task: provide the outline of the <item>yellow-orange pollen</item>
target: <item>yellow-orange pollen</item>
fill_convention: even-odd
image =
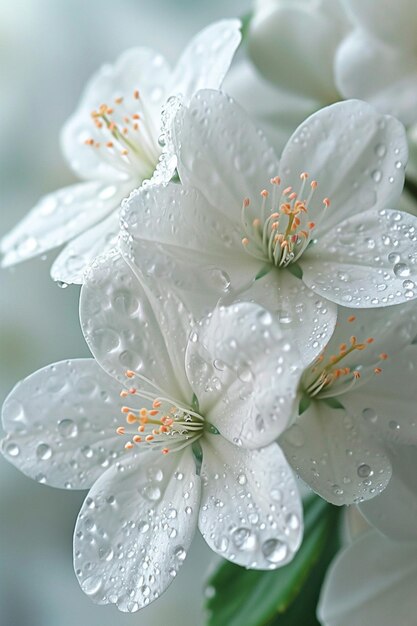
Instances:
[[[138,90],[135,90],[130,98],[125,98],[121,96],[115,98],[111,106],[104,103],[91,112],[91,117],[96,130],[92,136],[84,141],[86,145],[101,150],[101,155],[106,162],[119,169],[136,174],[142,178],[152,173],[157,163],[161,151],[157,141],[158,133],[152,121],[152,117],[147,110]]]
[[[129,406],[122,406],[121,411],[125,416],[126,426],[122,425],[116,429],[117,434],[130,437],[129,441],[124,445],[127,450],[134,448],[137,444],[148,444],[166,454],[171,450],[178,450],[192,443],[203,435],[204,419],[190,407],[182,407],[170,399],[144,390],[140,390],[135,387],[130,388],[122,390],[120,394],[121,398],[131,398],[135,397],[148,401],[149,407],[134,408]],[[142,376],[131,370],[127,370],[125,374],[128,379],[136,378],[143,379]]]
[[[343,366],[342,361],[354,352],[366,350],[368,346],[374,342],[374,338],[370,337],[360,343],[356,336],[352,335],[347,343],[340,344],[338,352],[326,358],[325,351],[321,353],[314,363],[305,373],[303,377],[302,384],[305,393],[312,398],[323,397],[331,397],[337,395],[336,383],[343,383],[337,390],[345,392],[352,387],[361,377],[361,372],[359,367],[355,367]],[[382,368],[378,366],[380,362],[385,361],[389,356],[385,353],[381,353],[376,358],[376,365],[373,369],[374,374],[381,374]],[[347,318],[348,323],[352,323],[356,321],[356,317],[352,315]]]
[[[256,217],[250,207],[251,203],[249,199],[245,198],[242,205],[241,220],[245,235],[242,239],[242,243],[248,253],[260,260],[271,263],[278,267],[286,267],[291,263],[296,262],[311,241],[312,232],[316,225],[308,216],[309,207],[318,184],[314,179],[307,184],[308,174],[304,172],[300,174],[301,186],[296,193],[291,186],[283,188],[280,177],[275,177],[270,180],[272,187],[272,193],[265,189],[260,192],[262,199],[261,208],[256,210]],[[324,198],[321,219],[326,209],[330,206],[329,198]]]

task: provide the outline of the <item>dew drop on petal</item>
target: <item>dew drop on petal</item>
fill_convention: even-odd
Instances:
[[[70,419],[62,419],[58,424],[58,430],[61,436],[65,438],[73,438],[77,436],[78,432],[78,428],[74,421]]]
[[[37,446],[36,453],[38,459],[41,460],[49,460],[52,456],[52,451],[49,445],[44,443],[42,443]]]
[[[410,274],[410,270],[408,266],[404,263],[396,263],[393,268],[394,272],[397,277],[405,278],[409,276]]]
[[[20,454],[20,450],[19,446],[15,443],[12,442],[7,445],[6,450],[7,454],[12,457],[16,457]]]
[[[271,563],[276,564],[284,561],[287,556],[288,552],[288,548],[286,544],[279,540],[275,539],[269,539],[262,544],[262,552],[266,560]]]
[[[360,478],[367,478],[373,475],[373,472],[370,466],[366,464],[362,464],[357,468],[357,473]]]
[[[235,546],[240,550],[253,550],[256,544],[256,537],[249,528],[238,528],[233,531],[232,535],[232,539]]]

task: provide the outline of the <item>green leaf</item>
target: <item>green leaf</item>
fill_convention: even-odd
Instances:
[[[320,398],[320,402],[321,401],[330,407],[336,409],[342,409],[346,408],[344,406],[337,398],[333,397],[328,397],[330,398]]]
[[[271,271],[272,267],[270,264],[267,264],[261,268],[255,277],[255,280],[258,280],[269,273]]]
[[[240,17],[240,19],[242,24],[241,29],[242,37],[242,41],[245,41],[247,37],[249,30],[251,20],[253,16],[253,12],[249,12]]]
[[[279,625],[308,626],[315,623],[315,608],[324,573],[331,558],[338,548],[337,535],[337,520],[340,509],[328,504],[317,496],[312,496],[304,505],[304,539],[301,547],[291,563],[275,571],[247,570],[229,562],[224,562],[208,582],[213,594],[205,603],[210,614],[206,626],[266,626]],[[291,611],[297,616],[294,621],[285,621]],[[300,595],[299,601],[293,601]]]

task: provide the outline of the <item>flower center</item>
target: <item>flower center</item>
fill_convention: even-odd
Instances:
[[[320,399],[333,397],[349,390],[361,377],[361,366],[346,366],[346,360],[348,356],[357,351],[361,352],[367,349],[368,346],[374,342],[374,337],[369,337],[360,343],[356,336],[352,335],[347,343],[340,344],[338,352],[327,357],[325,351],[322,352],[311,367],[306,370],[303,376],[301,384],[304,393],[307,397]],[[386,360],[389,356],[385,353],[381,353],[378,358],[378,362]],[[382,371],[381,367],[375,366],[372,371],[376,374],[380,374]],[[356,318],[352,315],[346,320],[350,323],[355,322]]]
[[[262,199],[261,207],[256,212],[256,217],[253,217],[253,212],[250,208],[250,201],[247,197],[243,202],[241,216],[242,227],[245,235],[242,239],[242,243],[248,253],[258,259],[272,264],[279,268],[287,267],[291,263],[295,263],[310,243],[311,239],[311,234],[316,224],[309,220],[308,212],[310,204],[318,184],[315,180],[311,181],[307,196],[306,191],[308,174],[304,172],[300,174],[301,183],[299,191],[295,192],[292,187],[286,187],[281,190],[281,179],[277,177],[271,178],[272,194],[265,189],[260,192]],[[323,203],[323,214],[330,204],[329,198],[324,198]]]
[[[126,98],[121,96],[114,99],[112,106],[104,103],[98,109],[91,112],[91,117],[95,127],[93,136],[85,140],[85,144],[100,152],[101,157],[112,166],[142,180],[151,176],[158,162],[161,150],[158,141],[158,133],[153,122],[152,116],[140,95],[139,90],[134,90],[132,97]]]
[[[122,398],[139,398],[151,401],[153,408],[123,406],[121,411],[125,416],[126,425],[119,426],[116,430],[117,434],[129,437],[129,441],[125,444],[125,449],[129,450],[140,444],[149,445],[166,455],[170,450],[177,451],[193,443],[203,435],[206,420],[190,407],[183,407],[177,402],[160,394],[162,390],[146,378],[129,369],[125,374],[128,379],[136,378],[155,388],[156,393],[132,387],[119,393]]]

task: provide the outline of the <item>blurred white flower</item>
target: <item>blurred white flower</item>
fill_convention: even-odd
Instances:
[[[409,536],[411,526],[415,523],[416,489],[407,475],[416,472],[416,461],[412,446],[417,444],[415,372],[417,365],[417,346],[409,345],[417,333],[417,310],[414,304],[385,309],[376,309],[352,313],[351,309],[340,308],[334,335],[325,350],[313,364],[306,368],[301,378],[299,390],[300,396],[299,409],[293,420],[293,425],[282,434],[279,442],[294,470],[311,488],[328,501],[339,505],[365,502],[360,508],[372,523],[398,534],[406,525]],[[388,520],[383,514],[395,505]],[[388,492],[378,496],[388,485]],[[411,453],[403,452],[407,445]],[[409,518],[405,525],[401,518]]]
[[[195,325],[182,302],[165,289],[148,294],[119,255],[96,262],[81,291],[81,319],[85,335],[95,358],[56,363],[36,372],[15,387],[3,406],[3,426],[8,435],[1,444],[5,457],[30,477],[53,486],[69,488],[91,488],[78,517],[74,541],[75,570],[84,591],[100,604],[115,603],[122,611],[134,611],[156,599],[172,581],[185,558],[197,525],[209,546],[224,557],[249,568],[274,569],[290,561],[299,546],[302,534],[302,510],[295,480],[285,458],[274,440],[286,428],[296,396],[298,354],[288,343],[279,325],[258,305],[244,303],[217,309],[210,317]]]
[[[180,93],[186,103],[195,91],[203,87],[217,88],[223,80],[241,38],[239,20],[224,20],[215,23],[197,34],[186,48],[174,69],[170,69],[162,55],[148,48],[134,48],[123,53],[114,64],[103,66],[87,85],[77,110],[64,126],[62,134],[62,148],[70,166],[85,182],[61,189],[42,198],[27,216],[2,240],[3,266],[15,264],[72,240],[64,249],[53,264],[51,274],[54,279],[67,283],[82,283],[85,270],[95,257],[114,246],[118,231],[118,211],[121,200],[145,180],[152,177],[161,155],[161,109],[169,97]],[[166,155],[161,180],[170,178],[175,168],[175,161]]]
[[[404,543],[390,541],[374,530],[369,530],[340,552],[328,570],[318,607],[318,618],[323,626],[390,626],[396,624],[403,626],[415,626],[416,622],[417,548],[417,543]]]
[[[335,84],[333,68],[334,56],[338,45],[347,32],[349,25],[339,0],[263,0],[255,3],[255,10],[249,26],[247,42],[247,58],[242,60],[239,66],[232,69],[225,82],[225,88],[247,111],[267,134],[276,149],[280,152],[293,131],[308,115],[325,106],[341,99]]]
[[[417,297],[417,291],[410,283],[417,278],[417,221],[414,216],[391,209],[398,201],[403,187],[407,145],[404,127],[392,117],[380,115],[368,104],[357,101],[341,102],[321,110],[302,123],[287,143],[279,163],[273,151],[239,106],[221,92],[205,90],[200,92],[176,115],[173,136],[178,159],[178,170],[183,186],[169,185],[161,189],[151,188],[134,193],[123,205],[122,218],[126,233],[121,244],[126,260],[151,279],[165,280],[184,292],[189,289],[191,301],[202,303],[191,293],[204,292],[202,298],[210,296],[206,278],[211,272],[220,289],[244,290],[245,298],[252,298],[273,311],[287,298],[292,316],[298,307],[312,307],[311,317],[307,315],[305,333],[310,333],[315,311],[309,290],[337,304],[361,308],[388,306]],[[326,312],[334,318],[335,307],[328,303]],[[264,294],[258,293],[265,282]]]
[[[416,42],[417,20],[417,3],[413,0],[399,0],[394,3],[389,0],[343,0],[345,6],[356,26],[352,33],[345,39],[338,50],[335,62],[336,83],[343,97],[357,97],[370,102],[383,112],[393,114],[406,124],[417,122],[417,46]]]

